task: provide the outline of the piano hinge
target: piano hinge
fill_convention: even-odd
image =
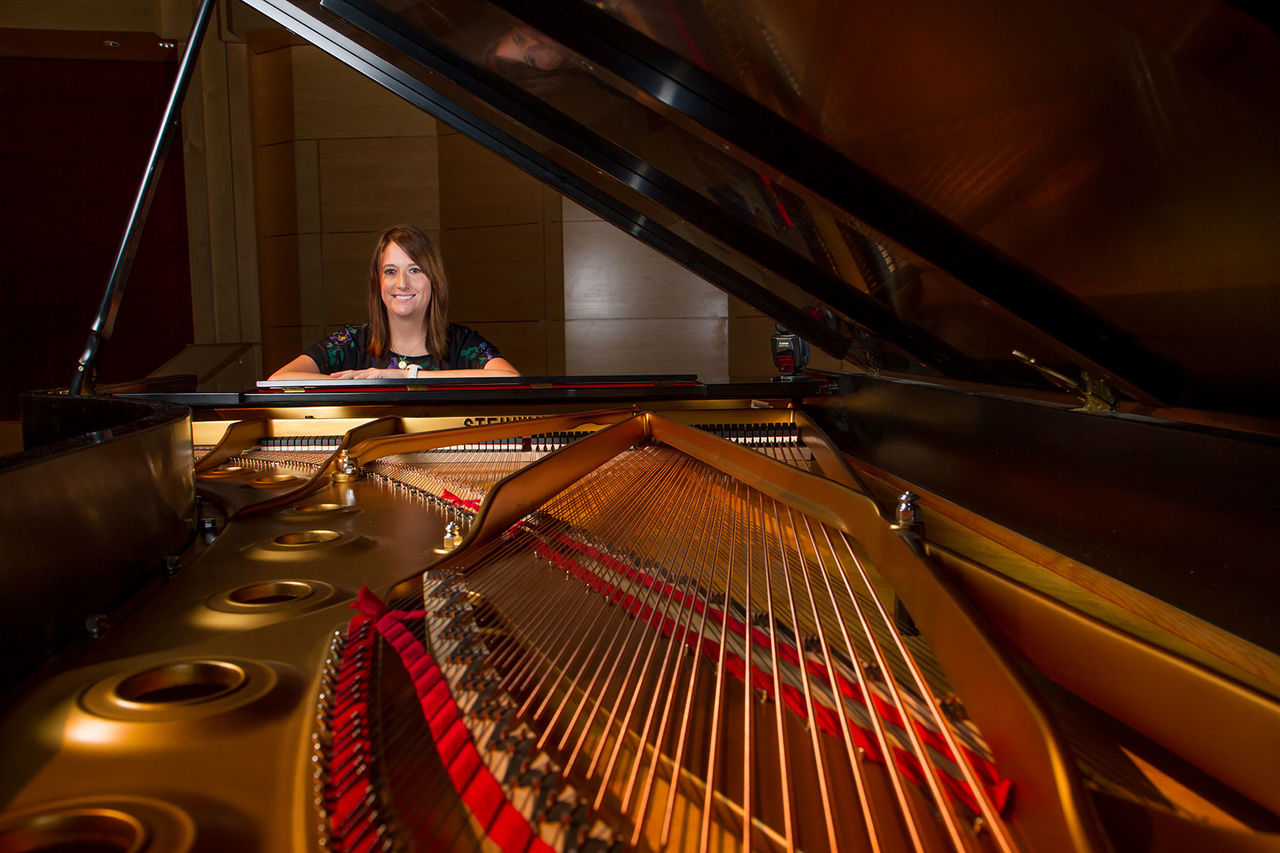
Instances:
[[[1077,397],[1083,403],[1078,411],[1093,412],[1114,411],[1117,405],[1114,393],[1103,378],[1094,376],[1086,371],[1081,371],[1081,378],[1079,382],[1053,369],[1040,364],[1035,358],[1017,350],[1013,350],[1012,355],[1034,369],[1053,384]]]

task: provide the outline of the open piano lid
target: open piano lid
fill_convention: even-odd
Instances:
[[[911,0],[895,4],[697,0],[491,0],[247,0],[253,6],[633,235],[857,368],[1028,387],[1064,379],[1108,387],[1140,402],[1274,415],[1280,359],[1262,357],[1280,330],[1280,39],[1260,21],[1214,0],[1154,5],[1065,0],[1011,6],[994,0]]]

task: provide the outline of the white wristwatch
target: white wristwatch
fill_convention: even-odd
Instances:
[[[418,375],[421,365],[414,363],[410,363],[407,367],[409,378],[416,379]]]

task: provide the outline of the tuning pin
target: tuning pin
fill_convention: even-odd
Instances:
[[[358,479],[360,475],[360,468],[358,460],[349,454],[348,450],[344,448],[340,451],[337,463],[337,469],[333,475],[333,480],[337,482],[349,482]]]
[[[921,512],[917,495],[910,491],[905,491],[899,497],[899,501],[896,511],[896,521],[899,528],[910,530],[916,530],[921,523]]]

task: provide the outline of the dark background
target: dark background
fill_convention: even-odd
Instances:
[[[24,58],[0,58],[0,99],[6,114],[0,122],[0,335],[0,421],[18,418],[18,394],[27,389],[68,387],[97,312],[177,69],[176,62]],[[193,340],[181,134],[174,136],[111,339],[102,347],[98,372],[99,383],[142,377],[162,364]]]

